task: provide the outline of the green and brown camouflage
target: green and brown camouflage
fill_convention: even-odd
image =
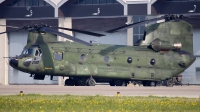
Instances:
[[[164,43],[164,48],[172,49],[175,47],[172,45],[177,44],[179,44],[179,42],[182,46],[181,50],[187,51],[188,52],[192,54],[193,54],[193,30],[192,25],[184,21],[175,22],[173,21],[168,21],[170,22],[159,23],[146,26],[145,31],[145,35],[146,35],[143,41],[140,41],[139,45],[144,46],[149,46],[154,40],[158,39],[162,41],[164,41],[165,42],[161,44],[163,45]]]
[[[190,66],[195,60],[195,58],[192,53],[193,53],[192,26],[184,21],[177,22],[168,22],[150,25],[146,27],[146,34],[144,39],[136,44],[137,46],[114,45],[98,44],[93,44],[93,46],[88,46],[75,42],[60,42],[56,40],[56,36],[52,34],[41,32],[29,32],[29,36],[28,38],[27,45],[22,53],[18,59],[13,59],[10,61],[10,65],[15,68],[24,72],[34,75],[34,79],[38,79],[43,80],[45,75],[70,77],[65,82],[66,85],[88,85],[93,86],[97,82],[108,82],[113,85],[121,86],[125,84],[126,86],[129,81],[141,81],[144,86],[154,86],[161,81],[165,81],[169,86],[172,82],[171,81],[172,77],[177,76]]]

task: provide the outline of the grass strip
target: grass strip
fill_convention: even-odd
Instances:
[[[0,112],[142,112],[157,112],[164,111],[169,112],[167,111],[174,112],[200,112],[200,99],[198,98],[185,98],[175,97],[171,98],[167,97],[157,97],[153,96],[145,97],[121,96],[122,97],[112,96],[102,96],[98,95],[94,96],[87,96],[65,95],[48,95],[30,94],[26,94],[22,96],[18,95],[0,95]]]

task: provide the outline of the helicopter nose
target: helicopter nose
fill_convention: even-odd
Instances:
[[[16,58],[11,58],[9,61],[9,65],[13,67],[17,67],[18,65],[18,59]]]

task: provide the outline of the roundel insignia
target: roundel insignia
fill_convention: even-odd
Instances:
[[[156,60],[155,59],[151,59],[150,63],[151,65],[155,65],[156,64]]]

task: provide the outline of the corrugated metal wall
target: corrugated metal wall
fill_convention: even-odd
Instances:
[[[14,69],[8,65],[9,66],[8,83],[11,84],[58,84],[57,77],[54,77],[54,80],[56,81],[52,81],[51,82],[50,77],[46,78],[42,81],[43,80],[33,80],[33,78],[28,76],[30,76],[30,74],[24,73],[19,71],[15,69]],[[12,57],[13,57],[20,54],[22,51],[27,42],[27,40],[28,32],[13,32],[8,34],[9,46],[9,56]]]
[[[196,72],[196,67],[200,67],[200,57],[196,57],[196,61],[187,69],[182,73],[182,83],[185,84],[200,84],[200,74],[197,70]],[[194,55],[198,56],[196,55],[200,55],[200,43],[199,45],[200,39],[200,29],[193,29],[193,45],[194,51],[193,49]]]

